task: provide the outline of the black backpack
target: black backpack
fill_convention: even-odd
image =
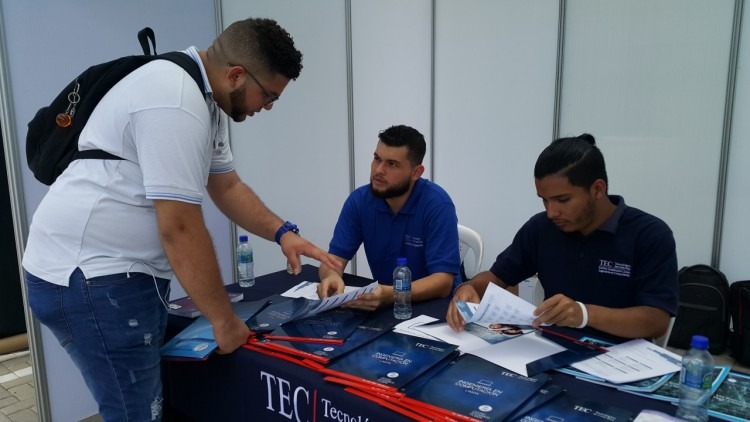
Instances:
[[[171,61],[183,68],[195,81],[202,93],[206,91],[199,65],[187,54],[180,52],[172,52],[156,55],[155,36],[153,30],[147,27],[137,33],[144,55],[122,57],[108,62],[89,67],[64,88],[49,106],[41,108],[29,123],[26,141],[26,154],[29,167],[38,181],[50,186],[72,161],[78,159],[123,159],[104,151],[98,150],[78,151],[78,138],[94,108],[107,92],[120,80],[139,67],[154,60],[162,59]],[[148,41],[153,45],[153,56],[150,47]]]
[[[671,334],[668,342],[669,346],[684,349],[689,349],[692,336],[698,334],[708,337],[710,354],[718,354],[723,351],[728,339],[729,323],[729,284],[724,274],[720,271],[708,265],[695,265],[682,268],[679,272],[679,308]]]
[[[731,355],[738,362],[744,365],[750,365],[750,280],[744,281],[735,281],[730,287],[731,318],[732,322]]]

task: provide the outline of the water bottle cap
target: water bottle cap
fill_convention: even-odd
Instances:
[[[242,242],[247,242],[248,240],[248,236],[246,235],[240,235],[239,237],[239,241]]]
[[[407,258],[403,257],[398,257],[397,260],[397,264],[398,266],[402,266],[407,264]]]
[[[691,340],[691,347],[694,348],[701,350],[708,350],[709,340],[707,337],[699,335],[694,335]]]

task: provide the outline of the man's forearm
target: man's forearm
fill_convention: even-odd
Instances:
[[[200,206],[172,201],[155,201],[161,241],[174,272],[185,290],[191,297],[204,315],[215,325],[220,325],[235,316],[228,299],[220,276],[220,272],[210,235],[205,227]]]
[[[628,338],[656,338],[664,334],[668,326],[670,315],[665,311],[654,307],[644,306],[617,309],[588,304],[584,304],[588,312],[588,326],[617,336]]]
[[[268,208],[251,188],[239,179],[234,172],[226,174],[210,175],[207,188],[212,199],[219,209],[231,220],[244,229],[269,241],[273,241],[277,230],[283,224],[283,220],[275,214]]]
[[[412,282],[412,301],[422,301],[437,298],[447,297],[451,292],[452,288],[454,275],[449,273],[436,273]]]
[[[509,287],[498,278],[490,271],[483,271],[475,276],[467,282],[469,284],[476,290],[480,297],[483,297],[487,287],[490,282],[494,283],[503,288]]]

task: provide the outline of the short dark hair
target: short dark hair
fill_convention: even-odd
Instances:
[[[395,147],[406,146],[408,150],[408,158],[413,167],[422,164],[426,151],[426,143],[423,135],[417,130],[411,127],[404,125],[395,125],[379,133],[379,140],[388,146]]]
[[[566,177],[571,185],[589,189],[596,180],[603,179],[608,186],[608,181],[604,159],[602,153],[596,145],[594,137],[587,133],[574,137],[570,137],[557,139],[544,149],[538,158],[534,170],[534,177],[538,180],[551,175],[557,175]]]
[[[214,45],[218,44],[226,59],[239,60],[246,65],[254,64],[253,68],[259,71],[266,71],[283,75],[289,79],[295,80],[299,76],[302,69],[302,53],[296,49],[291,35],[274,20],[265,18],[250,18],[232,23],[220,34]]]

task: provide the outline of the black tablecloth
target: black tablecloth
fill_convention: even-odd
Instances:
[[[226,421],[323,421],[328,420],[362,422],[405,420],[401,415],[344,391],[342,387],[323,381],[321,374],[298,365],[246,349],[241,348],[229,355],[213,355],[206,361],[195,362],[164,360],[163,365],[165,420]],[[579,380],[551,370],[551,381],[565,388],[569,394],[617,406],[637,412],[646,408],[674,414],[676,407],[668,403],[626,393]],[[244,301],[256,300],[283,292],[302,281],[318,281],[317,267],[304,264],[302,274],[294,277],[282,271],[257,278],[255,287],[241,288],[237,285],[227,286],[231,291],[244,291]],[[448,298],[414,304],[414,315],[426,314],[443,319],[448,302]],[[167,336],[174,335],[188,325],[192,319],[170,316]],[[346,274],[345,279],[347,285],[363,286],[372,280]],[[380,309],[383,314],[392,314],[392,309]]]

